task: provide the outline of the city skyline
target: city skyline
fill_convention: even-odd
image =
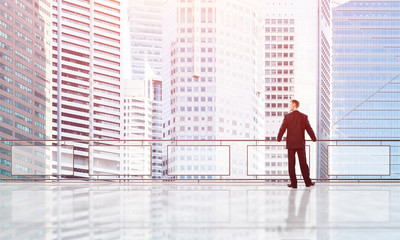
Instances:
[[[339,75],[357,73],[357,69],[372,66],[371,71],[388,66],[397,67],[387,58],[381,58],[384,64],[371,65],[345,58],[344,50],[361,54],[352,44],[360,39],[356,32],[362,30],[348,13],[340,15],[342,7],[356,12],[363,7],[389,10],[398,7],[395,2],[387,6],[379,1],[369,1],[370,5],[358,5],[361,1],[340,1],[333,4],[327,0],[308,0],[301,3],[292,0],[246,1],[183,0],[175,1],[114,1],[110,0],[82,1],[67,0],[44,4],[46,8],[34,12],[30,1],[17,1],[14,5],[2,0],[2,62],[1,75],[4,80],[2,98],[2,170],[5,176],[11,177],[11,170],[34,172],[33,168],[21,165],[25,158],[20,155],[20,162],[12,166],[11,140],[37,140],[34,144],[42,144],[39,140],[69,141],[74,145],[73,168],[69,161],[63,166],[62,157],[70,158],[70,149],[59,146],[58,155],[52,158],[53,174],[60,175],[72,173],[76,176],[87,177],[91,166],[118,175],[122,172],[119,158],[121,149],[112,146],[94,147],[87,141],[98,140],[122,141],[133,133],[152,143],[152,166],[157,168],[157,177],[168,176],[167,164],[175,161],[178,153],[157,141],[166,140],[262,140],[273,141],[284,115],[289,112],[287,103],[294,98],[301,102],[300,110],[307,114],[320,142],[309,145],[312,177],[329,178],[329,139],[349,139],[356,132],[353,121],[350,126],[350,118],[378,95],[382,95],[385,89],[376,89],[382,79],[368,75],[369,88],[354,93],[365,99],[357,105],[343,93],[344,89],[357,87],[344,82],[348,77],[337,81]],[[283,149],[270,149],[266,146],[249,149],[251,173],[261,176],[286,177],[286,156]],[[376,36],[394,34],[379,18],[366,15],[366,24],[374,27]],[[395,42],[388,40],[364,40],[369,44],[381,44],[387,53],[395,55]],[[137,120],[137,133],[127,120],[127,110],[138,108],[137,114],[147,117]],[[379,125],[386,132],[397,127],[396,116],[387,111],[388,118]],[[133,105],[134,98],[151,99],[143,108]],[[245,155],[233,155],[232,164],[244,164]],[[366,140],[379,129],[375,127],[358,136]],[[363,117],[362,123],[369,129],[375,115]],[[154,73],[153,82],[149,83],[145,73],[147,67]],[[370,107],[381,112],[386,105],[381,101]],[[145,89],[154,95],[140,96],[143,84],[149,84]],[[187,165],[192,175],[202,167],[198,165]],[[210,168],[221,168],[219,174],[225,175],[227,164]],[[103,159],[97,154],[108,152],[110,159]],[[32,14],[42,25],[34,23],[27,13]],[[396,137],[395,130],[382,137]],[[395,79],[382,87],[394,87]],[[342,113],[347,106],[354,107],[353,111]],[[338,27],[343,26],[354,30],[341,31]],[[218,153],[216,146],[206,151]],[[199,154],[197,158],[217,158]],[[355,40],[342,40],[342,34]],[[26,103],[34,105],[36,110],[30,110]],[[178,175],[187,176],[180,170],[174,170]],[[34,73],[30,65],[42,70]],[[245,174],[238,166],[236,174]],[[390,20],[396,20],[396,15],[390,15]],[[365,84],[361,74],[359,84]],[[393,143],[391,151],[398,151]],[[346,43],[353,50],[346,50]],[[375,94],[368,97],[368,90]],[[38,174],[42,167],[35,167]],[[348,62],[351,66],[340,66]],[[29,30],[29,25],[37,27]]]
[[[0,0],[0,239],[133,239],[137,240],[198,239],[244,240],[251,239],[397,239],[400,213],[400,101],[400,0],[46,0]]]

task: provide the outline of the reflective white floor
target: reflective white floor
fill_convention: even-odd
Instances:
[[[340,183],[319,183],[311,188],[300,187],[296,190],[287,188],[286,184],[240,183],[167,183],[148,183],[144,184],[132,183],[103,183],[71,182],[69,183],[0,183],[0,239],[132,239],[136,240],[159,239],[195,239],[199,240],[260,239],[399,239],[400,219],[400,183],[366,183],[362,184]]]

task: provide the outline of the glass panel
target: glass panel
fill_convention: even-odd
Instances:
[[[226,176],[230,175],[230,146],[226,145],[217,146],[205,145],[182,145],[178,146],[168,146],[168,176],[175,176],[179,175],[186,176],[198,176],[203,175]]]
[[[354,176],[377,175],[390,175],[390,146],[328,146],[329,164],[329,175],[350,175]]]
[[[116,176],[120,175],[129,176],[151,176],[152,148],[150,145],[112,145],[110,146],[90,146],[90,155],[89,174],[95,176]]]
[[[248,176],[281,176],[288,177],[288,154],[285,145],[280,145],[249,145],[247,153],[248,162],[247,160]],[[311,169],[311,164],[310,145],[306,145],[306,152],[307,162],[310,169]],[[297,154],[296,157],[296,176],[302,176],[299,164]]]
[[[74,147],[72,146],[61,145],[55,146],[42,145],[40,146],[12,146],[12,174],[18,176],[49,176],[53,175],[74,176]]]

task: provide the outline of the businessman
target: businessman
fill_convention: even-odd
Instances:
[[[295,170],[295,154],[297,153],[300,165],[301,172],[306,186],[307,187],[313,186],[315,183],[311,181],[310,177],[309,168],[307,164],[306,154],[305,149],[305,130],[308,134],[315,143],[316,137],[313,130],[310,125],[307,115],[302,113],[297,110],[300,104],[297,100],[291,100],[289,105],[291,113],[285,115],[284,119],[279,131],[277,139],[279,143],[287,129],[286,146],[288,150],[288,167],[290,179],[291,183],[287,186],[293,188],[297,188],[297,180]]]

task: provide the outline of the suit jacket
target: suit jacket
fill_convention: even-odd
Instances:
[[[281,141],[284,133],[287,129],[286,148],[289,149],[305,149],[305,130],[314,142],[316,141],[316,137],[313,130],[310,125],[307,115],[295,110],[285,116],[282,124],[279,131],[277,139],[279,141]]]

